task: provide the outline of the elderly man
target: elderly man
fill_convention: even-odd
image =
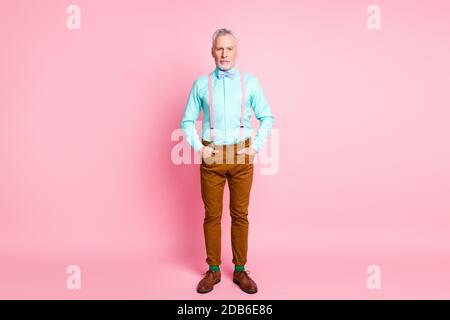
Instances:
[[[245,293],[257,293],[257,284],[250,277],[245,267],[247,260],[249,220],[248,219],[248,208],[253,175],[253,161],[256,154],[265,142],[274,122],[272,112],[257,78],[250,74],[240,73],[235,67],[238,50],[238,39],[232,31],[225,29],[219,29],[213,35],[211,52],[217,68],[211,73],[197,78],[194,82],[187,102],[181,124],[186,140],[201,155],[202,161],[200,166],[201,186],[201,193],[205,211],[203,226],[206,248],[206,262],[210,266],[197,286],[197,292],[202,293],[210,292],[221,279],[220,265],[221,261],[221,222],[224,185],[227,180],[230,193],[231,239],[234,268],[233,280]],[[251,122],[252,110],[260,123],[256,136],[251,139]],[[204,112],[204,119],[201,142],[195,127],[200,111]]]

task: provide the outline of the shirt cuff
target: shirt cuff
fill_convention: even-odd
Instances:
[[[194,143],[193,147],[196,152],[199,152],[200,150],[203,146],[203,145],[197,138],[194,142]]]

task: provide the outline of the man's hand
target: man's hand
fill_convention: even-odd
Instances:
[[[249,154],[250,156],[254,156],[257,152],[256,150],[250,147],[246,148],[244,148],[237,152],[237,154]]]
[[[214,154],[218,153],[218,151],[208,146],[202,146],[200,150],[200,154],[203,158],[207,158]]]

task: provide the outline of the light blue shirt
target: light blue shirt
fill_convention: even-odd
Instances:
[[[218,78],[218,70],[217,66],[213,73],[212,79],[214,116],[214,143],[217,145],[225,145],[238,143],[240,139],[241,103],[241,93],[240,72],[234,68],[230,69],[237,72],[237,76],[232,79],[228,77]],[[251,124],[251,118],[252,110],[260,123],[259,127],[250,147],[258,151],[266,141],[272,127],[274,121],[274,117],[257,78],[251,74],[245,73],[244,78],[246,98],[244,117],[244,127],[242,130],[242,140],[250,137],[252,131]],[[201,111],[203,111],[204,117],[202,129],[202,140],[211,141],[208,84],[208,75],[203,75],[196,79],[192,86],[181,123],[181,127],[188,143],[198,152],[203,145],[196,130],[195,124]]]

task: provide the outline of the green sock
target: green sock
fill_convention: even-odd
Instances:
[[[234,271],[245,271],[245,266],[243,265],[235,265],[235,267]]]
[[[218,265],[210,265],[209,268],[209,270],[214,271],[218,271],[216,272],[220,271],[220,269]]]

